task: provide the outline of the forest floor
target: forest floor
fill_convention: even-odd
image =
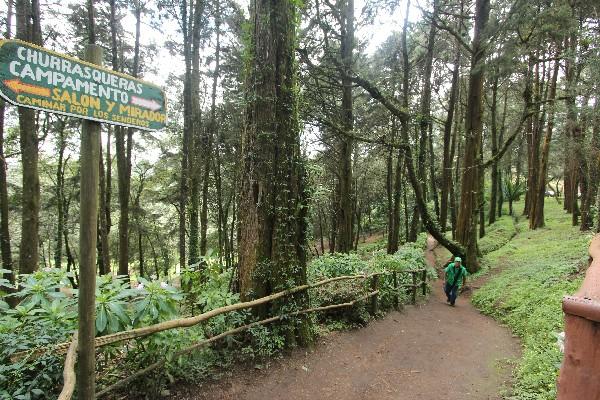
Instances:
[[[465,399],[482,400],[499,399],[510,386],[512,363],[520,354],[519,342],[510,332],[492,319],[481,314],[471,305],[468,293],[459,298],[456,307],[451,307],[446,303],[440,280],[434,282],[431,296],[421,304],[406,307],[400,312],[391,312],[362,329],[333,333],[319,339],[318,343],[310,350],[296,350],[279,360],[273,361],[269,368],[259,370],[237,369],[221,380],[188,387],[171,398],[200,400],[233,399],[239,400],[290,399],[344,399],[410,400]],[[436,265],[436,259],[445,259],[446,251],[436,247],[435,240],[429,239],[428,244],[427,261]],[[481,286],[483,277],[469,283],[474,288]]]

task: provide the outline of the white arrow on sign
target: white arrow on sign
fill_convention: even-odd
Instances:
[[[131,104],[132,104],[149,109],[153,111],[156,111],[162,108],[162,105],[155,100],[154,99],[150,100],[143,98],[142,98],[135,96],[131,96]]]

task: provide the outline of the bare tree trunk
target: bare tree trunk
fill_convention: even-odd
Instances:
[[[403,176],[402,171],[404,162],[403,151],[399,150],[398,153],[396,163],[396,167],[394,175],[393,203],[392,218],[393,222],[391,234],[391,239],[388,244],[388,254],[393,254],[399,249],[400,223],[400,217],[401,197]]]
[[[39,254],[39,220],[40,198],[40,187],[38,169],[38,129],[37,118],[35,110],[18,106],[21,159],[23,172],[22,179],[22,195],[23,199],[21,221],[21,239],[19,249],[19,274],[28,274],[38,270]],[[37,44],[42,45],[39,4],[38,0],[17,0],[15,4],[17,32],[17,39]]]
[[[191,152],[188,156],[188,165],[190,185],[190,211],[189,252],[189,265],[198,263],[202,254],[199,233],[203,228],[201,222],[206,225],[206,221],[200,221],[199,217],[200,203],[199,199],[200,193],[201,158],[200,153],[206,158],[209,151],[204,138],[206,134],[203,129],[202,118],[202,112],[200,104],[200,62],[201,28],[202,15],[204,14],[204,0],[196,0],[193,4],[193,12],[190,18],[191,24],[191,47],[192,51],[191,58],[191,69],[192,113],[193,127],[191,141]],[[209,168],[203,172],[203,186],[208,184]],[[201,207],[204,211],[204,202]]]
[[[546,183],[550,153],[550,146],[553,132],[555,111],[556,107],[555,103],[557,80],[560,67],[558,59],[560,55],[560,48],[556,53],[556,59],[550,83],[548,98],[550,102],[549,106],[547,126],[541,151],[539,163],[537,170],[538,176],[536,180],[537,186],[533,193],[531,208],[529,225],[530,229],[536,229],[544,226],[544,206]]]
[[[200,220],[201,225],[200,252],[202,256],[206,255],[207,245],[208,209],[208,195],[210,171],[212,163],[212,158],[213,138],[218,134],[218,130],[216,118],[216,100],[218,80],[220,69],[220,1],[215,2],[215,24],[216,36],[215,59],[215,67],[213,73],[212,91],[211,96],[210,125],[206,132],[206,136],[203,141],[204,149],[203,153],[205,158],[202,194],[202,206]]]
[[[109,256],[110,258],[108,243],[108,225],[106,209],[107,191],[106,173],[104,165],[104,160],[102,154],[102,145],[100,145],[99,172],[99,207],[98,240],[99,273],[102,275],[110,273],[110,265]]]
[[[452,239],[456,240],[457,212],[457,193],[456,189],[459,185],[461,172],[460,167],[460,163],[461,157],[456,157],[456,166],[453,172],[450,176],[450,186],[449,190],[450,206],[450,215],[451,223]],[[457,116],[454,121],[454,126],[450,151],[450,160],[451,166],[456,154],[462,154],[461,148],[462,140],[461,142],[460,128],[463,124],[463,115],[461,101],[462,92],[460,83],[459,81],[457,89],[457,96],[456,109],[455,113]]]
[[[485,198],[484,193],[485,169],[483,166],[483,139],[484,138],[480,137],[479,152],[479,170],[478,174],[479,180],[478,205],[479,221],[479,238],[483,238],[485,235]]]
[[[497,214],[498,218],[502,217],[504,200],[503,182],[503,178],[502,167],[498,173],[497,187],[498,199]],[[500,132],[498,142],[503,143],[504,141],[504,135],[506,128],[507,104],[508,94],[508,90],[505,90],[504,97],[502,120]],[[504,163],[509,172],[511,168],[511,154],[509,151],[505,157],[508,159],[504,161]]]
[[[182,270],[187,267],[186,256],[186,214],[187,200],[189,189],[189,171],[190,157],[189,153],[193,142],[192,136],[193,132],[192,92],[191,59],[191,42],[189,32],[188,9],[188,4],[187,0],[182,0],[181,7],[181,13],[182,31],[184,46],[185,72],[183,93],[184,103],[184,120],[183,137],[181,149],[181,170],[179,192],[179,246],[179,265]]]
[[[440,207],[435,168],[435,157],[433,147],[433,124],[429,124],[429,129],[428,139],[429,161],[430,183],[430,188],[434,204],[434,207],[436,218],[439,222],[440,214]]]
[[[594,108],[592,113],[593,117],[593,123],[591,143],[591,148],[587,156],[588,166],[588,175],[587,180],[589,183],[583,203],[582,210],[581,231],[591,230],[594,223],[591,211],[592,206],[598,193],[600,177],[600,97],[595,95],[595,101]],[[600,216],[600,209],[597,209],[597,212]]]
[[[217,133],[214,153],[215,157],[215,166],[213,170],[217,200],[218,213],[217,220],[217,224],[219,261],[222,266],[223,262],[223,259],[226,252],[227,244],[227,219],[226,215],[227,211],[224,210],[223,203],[221,162],[220,149],[221,140],[220,133]],[[225,256],[225,260],[227,260],[227,256]]]
[[[391,146],[388,150],[386,162],[386,181],[387,209],[387,250],[388,254],[392,254],[397,250],[397,243],[394,247],[394,238],[393,234],[395,227],[399,222],[395,217],[395,207],[393,187],[394,179],[393,158],[394,150]],[[396,141],[396,119],[392,117],[391,122],[391,142]],[[394,250],[395,246],[396,250]]]
[[[497,117],[497,107],[498,85],[499,79],[498,75],[499,71],[496,68],[491,89],[492,91],[492,98],[490,118],[491,120],[491,147],[492,155],[495,156],[498,151],[498,140]],[[496,209],[498,201],[498,181],[499,177],[498,170],[498,163],[496,160],[491,167],[491,187],[489,216],[489,225],[493,224],[496,220],[497,213]]]
[[[61,268],[62,262],[63,236],[65,222],[64,213],[64,153],[66,148],[65,127],[66,121],[61,119],[57,120],[57,129],[58,141],[57,146],[58,154],[58,158],[56,174],[56,191],[55,193],[57,205],[57,229],[55,239],[55,245],[54,260],[55,268]]]
[[[423,77],[423,89],[420,103],[420,112],[421,116],[419,126],[420,130],[419,135],[419,144],[418,163],[419,167],[417,170],[422,192],[424,197],[424,201],[427,202],[427,191],[426,156],[429,127],[431,123],[430,117],[431,103],[431,81],[433,58],[433,53],[435,42],[436,30],[435,23],[430,23],[427,46],[427,51],[425,55]],[[433,7],[432,18],[434,22],[437,19],[438,13],[438,0],[433,0]]]
[[[460,87],[459,75],[460,71],[461,45],[456,40],[455,47],[456,47],[453,68],[447,117],[444,126],[444,133],[443,138],[444,142],[442,166],[442,182],[440,212],[440,224],[442,232],[446,232],[449,206],[449,199],[453,183],[452,170],[452,163],[454,156],[454,152],[452,146],[455,146],[455,139],[452,135],[452,130]],[[458,26],[457,30],[460,34],[462,31],[463,22],[459,19],[457,24]],[[461,15],[463,11],[463,3],[461,0]]]
[[[338,174],[339,178],[336,190],[338,194],[337,217],[336,251],[346,253],[352,249],[352,234],[353,230],[352,223],[353,216],[352,209],[353,200],[352,191],[352,158],[354,143],[348,134],[339,138],[338,149],[339,164]],[[346,74],[342,77],[342,118],[345,132],[352,134],[354,127],[352,87],[353,83],[347,75],[352,70],[353,62],[354,34],[354,0],[344,0],[341,14],[342,26],[341,35],[340,54]]]

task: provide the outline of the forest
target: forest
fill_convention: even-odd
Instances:
[[[68,343],[79,334],[76,399],[166,397],[178,382],[190,384],[211,379],[239,364],[263,365],[290,348],[311,346],[330,331],[352,329],[411,301],[411,290],[397,294],[402,284],[432,292],[438,272],[424,259],[429,240],[434,240],[451,255],[461,257],[470,275],[477,276],[508,260],[528,261],[502,247],[529,245],[519,234],[553,242],[574,259],[584,258],[589,237],[600,230],[600,3],[588,0],[4,0],[0,6],[0,29],[8,43],[12,38],[82,60],[91,46],[101,53],[96,63],[115,73],[152,83],[164,92],[167,106],[165,128],[149,130],[115,124],[90,122],[61,113],[13,105],[1,87],[0,112],[0,399],[57,399],[61,391]],[[541,381],[523,386],[536,373],[521,367],[515,398],[555,399],[557,366],[551,365],[538,375]],[[98,347],[99,339],[203,316],[215,311],[212,319]],[[472,301],[483,312],[499,318],[493,283]],[[560,298],[578,287],[570,285],[556,291],[550,315],[561,317]],[[272,296],[274,300],[251,309],[234,306]],[[236,332],[212,346],[203,343],[230,331]],[[149,366],[155,369],[126,380],[128,376]],[[326,311],[334,304],[346,304],[344,310]],[[340,279],[333,287],[314,283]],[[8,61],[0,58],[0,69],[8,69]],[[365,282],[342,279],[362,275]],[[277,324],[257,324],[271,317]],[[202,350],[187,351],[202,342]],[[551,328],[560,332],[560,319]],[[231,306],[234,312],[215,312]]]

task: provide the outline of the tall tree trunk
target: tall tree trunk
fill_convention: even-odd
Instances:
[[[106,173],[104,164],[104,160],[102,152],[102,145],[100,145],[99,172],[99,202],[98,225],[98,241],[97,245],[98,249],[99,273],[102,275],[110,273],[110,267],[109,256],[110,258],[108,243],[108,224],[106,211],[107,207],[106,203],[107,197],[106,193],[107,191]]]
[[[394,239],[393,234],[395,227],[399,222],[394,215],[395,208],[393,186],[394,178],[393,159],[394,150],[391,146],[387,151],[386,166],[386,183],[387,205],[387,254],[393,254],[397,249],[397,243],[394,243]],[[391,132],[391,142],[395,142],[396,119],[392,117]]]
[[[223,262],[223,257],[226,261],[228,257],[224,254],[227,252],[227,226],[226,211],[223,206],[222,179],[220,148],[221,142],[221,134],[217,132],[214,152],[215,158],[215,165],[213,170],[217,200],[218,213],[217,218],[218,248],[219,256],[219,261],[222,266]]]
[[[388,254],[393,254],[398,251],[399,246],[400,226],[400,217],[401,197],[403,176],[402,172],[404,161],[403,153],[400,149],[397,156],[396,165],[394,176],[393,203],[392,217],[393,223],[391,229],[391,239],[388,244]]]
[[[21,221],[21,239],[19,249],[19,274],[30,274],[38,269],[39,255],[39,220],[40,198],[40,187],[38,169],[38,128],[36,110],[18,106],[21,159],[23,172],[22,179],[22,195],[23,199]],[[17,32],[17,39],[33,43],[42,46],[39,2],[35,0],[17,0],[15,4]]]
[[[461,157],[456,157],[456,166],[449,176],[450,180],[448,193],[450,201],[450,212],[452,239],[456,241],[457,211],[457,192],[456,188],[459,186],[460,178],[460,163]],[[461,86],[459,81],[457,89],[456,114],[457,118],[454,119],[454,125],[450,150],[450,155],[449,159],[451,168],[456,153],[461,154],[461,143],[460,127],[463,126],[463,115],[461,103],[461,97],[464,90],[461,90]]]
[[[498,199],[497,214],[498,218],[502,217],[504,200],[503,179],[502,167],[498,172],[497,187]],[[504,142],[504,135],[506,128],[507,104],[508,94],[508,90],[505,90],[504,96],[503,111],[502,118],[501,127],[498,140],[500,144]],[[511,168],[511,152],[509,151],[505,158],[508,159],[504,161],[504,163],[509,172]]]
[[[410,68],[408,47],[407,42],[408,20],[411,1],[407,0],[406,9],[401,38],[403,75],[402,76],[402,105],[405,109],[409,109],[410,95],[409,81],[410,75]],[[406,239],[409,242],[415,242],[419,225],[418,212],[416,204],[413,209],[410,227]],[[405,118],[401,120],[401,138],[405,145],[409,143],[409,120]],[[409,148],[402,151],[405,160],[407,171],[413,169],[412,150]],[[419,192],[423,193],[424,184],[417,182]],[[399,157],[399,163],[402,157]],[[425,201],[424,196],[422,201]],[[416,189],[415,196],[416,198]]]
[[[318,214],[319,234],[320,241],[321,255],[325,255],[324,242],[323,224],[322,217],[322,213],[320,209],[319,209],[317,213]]]
[[[529,186],[534,185],[533,178],[533,172],[534,164],[532,158],[533,154],[532,150],[533,146],[534,132],[534,119],[538,114],[534,115],[529,116],[527,121],[525,134],[527,154],[527,185]],[[527,78],[527,83],[523,95],[525,103],[529,104],[533,104],[533,93],[535,88],[532,85],[535,79],[531,78],[535,75],[535,58],[533,54],[529,55]],[[525,195],[525,200],[523,212],[523,215],[528,216],[530,208],[530,197],[529,190],[526,190]],[[517,179],[519,179],[520,174],[518,174]]]
[[[538,194],[538,189],[540,186],[540,177],[539,173],[541,153],[540,145],[544,129],[547,110],[546,102],[548,98],[548,93],[550,77],[552,70],[548,68],[548,77],[546,77],[546,63],[543,61],[541,76],[538,71],[539,67],[539,62],[536,66],[535,105],[536,114],[534,116],[534,124],[531,153],[531,160],[533,164],[529,169],[530,176],[528,182],[527,194],[529,207],[527,213],[530,219],[530,228],[535,224],[531,222],[531,217],[536,214],[538,206],[543,207],[543,196],[541,204],[537,198]],[[545,103],[540,114],[540,103]],[[544,188],[545,191],[546,179],[544,175],[543,180]],[[542,57],[546,58],[546,53],[544,50]]]
[[[184,122],[182,143],[180,152],[181,154],[181,164],[179,192],[179,208],[178,212],[179,218],[178,242],[179,254],[179,265],[182,270],[186,268],[187,264],[186,259],[186,212],[188,197],[190,176],[189,171],[191,145],[193,144],[193,129],[192,92],[191,39],[189,33],[188,8],[188,4],[187,0],[182,0],[181,7],[181,13],[182,31],[184,46],[185,72],[183,94],[184,112]]]
[[[567,145],[565,155],[564,178],[564,189],[565,207],[566,211],[573,214],[573,226],[577,225],[578,215],[577,203],[578,185],[578,161],[574,156],[577,151],[577,129],[578,131],[576,100],[576,88],[577,80],[576,67],[577,34],[572,32],[565,40],[565,80],[566,84],[565,91],[566,118],[565,127],[565,133]]]
[[[471,74],[470,72],[465,131],[466,140],[463,160],[464,164],[464,170],[462,175],[461,196],[461,203],[457,223],[457,240],[466,247],[466,266],[471,273],[479,270],[479,264],[477,256],[477,217],[479,194],[479,154],[483,124],[482,113],[484,72],[482,65],[485,60],[485,48],[483,44],[483,35],[489,18],[490,0],[476,0],[475,11],[475,29],[472,46]]]
[[[202,256],[206,255],[207,245],[208,211],[208,197],[210,170],[212,163],[212,146],[213,139],[218,133],[218,128],[216,118],[216,100],[218,80],[220,69],[220,1],[215,2],[215,24],[216,36],[215,59],[215,67],[213,71],[213,75],[209,129],[206,130],[206,136],[203,141],[204,147],[203,155],[205,160],[204,167],[204,173],[202,193],[202,206],[200,220],[201,229],[200,246],[200,253]]]
[[[253,0],[251,6],[252,36],[248,51],[252,56],[252,64],[248,70],[247,81],[250,85],[248,93],[247,125],[242,138],[242,152],[243,160],[240,199],[239,271],[241,288],[241,298],[245,300],[281,290],[289,287],[306,283],[306,253],[307,229],[306,220],[308,196],[305,187],[305,174],[300,151],[296,93],[297,75],[295,57],[297,5],[294,0]],[[303,317],[294,325],[290,323],[286,334],[287,344],[307,344],[311,339],[309,320]],[[292,297],[298,307],[304,307],[308,299],[304,294]],[[273,307],[275,312],[279,307],[276,303]]]
[[[352,187],[353,178],[352,163],[352,157],[354,144],[351,136],[354,128],[353,113],[353,100],[352,91],[353,83],[347,74],[352,70],[353,62],[354,36],[354,0],[343,0],[341,16],[342,26],[341,33],[340,54],[345,73],[342,78],[342,118],[344,131],[349,134],[338,138],[338,168],[337,197],[339,202],[337,206],[336,251],[346,253],[350,251],[352,247],[353,229],[352,225],[353,215],[352,208],[353,204]]]
[[[499,79],[498,75],[499,71],[496,68],[491,89],[492,91],[492,98],[490,118],[491,120],[491,146],[492,156],[496,155],[498,151],[498,140],[497,117],[497,107],[498,87]],[[489,225],[493,224],[496,220],[497,213],[496,209],[498,201],[498,181],[499,177],[498,168],[498,161],[495,161],[491,166],[491,170],[490,174],[491,178],[491,182],[490,187],[491,187],[489,216]]]
[[[57,221],[56,219],[57,229],[55,239],[55,243],[54,260],[55,268],[61,268],[62,262],[63,238],[63,234],[65,222],[64,213],[64,153],[66,148],[65,127],[67,121],[60,119],[57,122],[57,129],[58,141],[57,146],[58,154],[58,158],[56,174],[56,192],[55,192],[57,208]]]
[[[459,88],[460,56],[461,56],[460,45],[456,43],[457,49],[454,61],[454,65],[451,84],[450,95],[447,117],[444,126],[444,138],[443,161],[441,200],[440,211],[440,224],[442,231],[446,231],[448,215],[450,191],[452,184],[452,167],[453,155],[451,151],[453,145],[455,145],[455,140],[452,136],[452,129]],[[459,27],[463,24],[459,22]]]
[[[431,123],[431,80],[433,60],[433,54],[435,42],[436,30],[435,23],[430,23],[427,45],[427,50],[424,61],[423,82],[423,88],[420,103],[420,117],[419,126],[420,130],[419,135],[419,144],[418,163],[419,167],[417,170],[422,192],[426,202],[427,200],[427,180],[426,155],[428,144],[428,133]],[[439,9],[438,4],[439,0],[433,0],[433,6],[432,19],[434,22],[437,18]]]
[[[550,146],[553,132],[555,111],[556,107],[555,103],[557,80],[560,67],[559,59],[560,53],[560,49],[558,49],[555,56],[556,59],[553,70],[549,88],[548,99],[550,101],[547,120],[547,125],[543,143],[540,155],[539,166],[535,169],[538,174],[536,181],[537,186],[533,192],[531,202],[529,228],[534,229],[544,227],[544,204],[549,160],[550,156]]]
[[[591,230],[594,223],[591,209],[598,192],[600,177],[600,97],[596,95],[594,102],[594,106],[592,114],[593,122],[591,144],[587,159],[588,166],[587,171],[588,175],[586,180],[590,183],[586,191],[582,206],[581,221],[581,231]],[[597,209],[597,213],[600,214],[600,209]]]
[[[479,238],[483,238],[485,235],[485,198],[484,194],[485,188],[485,169],[483,166],[483,139],[481,136],[481,140],[479,146],[479,168],[478,175],[479,181],[478,202],[479,224]]]
[[[191,115],[193,126],[191,141],[192,152],[188,156],[188,165],[190,185],[190,206],[189,261],[190,265],[198,263],[200,260],[201,251],[200,246],[200,222],[199,217],[200,203],[199,199],[200,193],[200,178],[201,172],[200,155],[201,151],[206,158],[207,147],[204,143],[205,130],[203,130],[202,117],[202,112],[200,104],[200,57],[201,35],[201,26],[202,16],[204,12],[204,0],[196,0],[193,4],[193,12],[190,18],[191,24],[191,47],[192,51],[191,58],[192,106]],[[203,184],[207,183],[208,175],[204,174]],[[206,173],[211,172],[208,169]]]
[[[9,219],[8,194],[7,179],[7,164],[5,160],[4,149],[5,105],[4,100],[0,99],[0,253],[2,261],[2,269],[8,271],[0,276],[12,283],[15,283],[15,275],[12,259],[10,240]],[[13,0],[8,0],[7,9],[5,39],[11,39],[11,32],[13,8]],[[16,302],[15,299],[8,298],[12,305]]]
[[[432,196],[436,218],[439,222],[440,214],[440,207],[435,167],[436,159],[434,154],[433,143],[433,124],[430,124],[429,127],[428,141],[429,161],[430,183],[430,188]]]

